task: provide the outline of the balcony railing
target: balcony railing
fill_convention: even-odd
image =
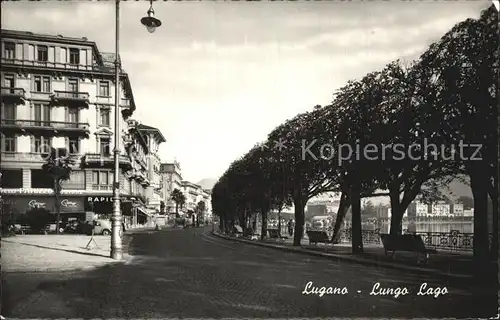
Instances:
[[[39,162],[44,161],[43,155],[40,153],[17,152],[8,152],[4,151],[6,152],[1,152],[1,155],[2,161],[6,161],[25,162]]]
[[[58,131],[76,131],[89,132],[89,123],[72,122],[68,122],[37,120],[29,120],[7,119],[1,119],[1,128],[9,128],[30,129],[46,129]]]
[[[84,163],[87,165],[98,164],[102,166],[108,165],[112,165],[114,160],[113,155],[108,155],[93,153],[86,153],[84,159]],[[122,154],[120,157],[119,161],[120,165],[128,167],[132,166],[131,165],[130,160],[127,155]]]
[[[88,104],[89,100],[89,93],[85,92],[62,91],[61,91],[54,91],[54,94],[52,95],[52,99],[54,103],[57,103],[61,101],[70,102],[76,102],[86,104]]]
[[[114,73],[114,66],[85,65],[76,64],[68,63],[55,62],[43,61],[39,61],[20,59],[15,59],[1,58],[2,65],[15,65],[27,67],[38,67],[53,68],[69,70],[89,71],[93,71],[110,73]],[[122,73],[125,73],[122,68]]]
[[[13,99],[19,99],[22,103],[26,99],[25,92],[26,91],[22,88],[2,87],[1,86],[1,90],[2,98]]]
[[[93,184],[92,186],[92,190],[100,190],[104,191],[113,190],[113,185],[103,185]]]

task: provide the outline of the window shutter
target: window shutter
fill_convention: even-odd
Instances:
[[[69,112],[68,107],[64,107],[65,117],[65,122],[69,122]]]
[[[65,137],[65,147],[69,153],[70,151],[71,153],[69,142],[69,138],[67,137]]]
[[[32,134],[30,137],[30,149],[32,153],[35,153],[36,152],[35,147],[35,138]]]

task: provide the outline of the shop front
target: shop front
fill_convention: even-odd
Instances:
[[[92,195],[84,197],[84,207],[86,211],[93,212],[97,215],[98,218],[105,219],[111,218],[113,211],[113,196]],[[131,223],[127,220],[131,220],[132,214],[132,201],[129,197],[125,197],[121,196],[120,203],[121,212],[124,218],[124,223]]]
[[[27,212],[36,209],[45,209],[54,214],[56,213],[56,201],[54,195],[3,195],[1,204],[3,213],[11,216],[14,220]],[[84,199],[80,196],[60,196],[60,212],[63,220],[68,220],[68,218],[81,218],[84,214]]]

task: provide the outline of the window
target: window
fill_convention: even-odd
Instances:
[[[107,81],[100,81],[99,84],[99,96],[103,96],[108,97],[110,96],[109,87],[109,82]]]
[[[109,171],[93,171],[93,182],[94,189],[106,189],[111,188],[111,187],[113,180],[113,173]]]
[[[41,62],[47,62],[48,60],[48,48],[49,47],[40,45],[38,46],[37,47],[37,60]]]
[[[15,59],[15,43],[11,42],[6,42],[5,41],[4,46],[3,58],[8,59]]]
[[[78,79],[69,79],[68,82],[68,91],[71,92],[78,92]]]
[[[52,140],[50,137],[38,136],[34,136],[34,143],[32,147],[32,152],[37,153],[47,153],[49,152],[52,145]]]
[[[79,110],[75,108],[70,108],[72,109],[68,109],[68,126],[73,128],[77,128],[78,126],[79,119],[78,115],[79,116],[78,112]]]
[[[34,125],[37,126],[50,126],[50,122],[51,118],[50,116],[51,112],[51,109],[49,105],[41,104],[35,104],[34,107]]]
[[[47,173],[40,169],[32,169],[31,172],[31,187],[34,188],[52,188],[53,186],[53,182],[49,175]]]
[[[34,91],[37,92],[51,92],[51,80],[49,76],[34,76]]]
[[[4,139],[3,151],[8,152],[16,152],[16,146],[17,148],[16,141],[16,137],[12,135],[5,135],[3,141]]]
[[[110,110],[106,109],[101,109],[100,112],[100,123],[98,123],[102,126],[106,126],[109,127],[110,125]]]
[[[70,154],[78,154],[79,152],[79,139],[77,138],[73,138],[73,137],[68,139],[68,149]]]
[[[70,51],[70,64],[79,64],[80,62],[80,54],[79,49],[71,48]]]
[[[3,118],[3,122],[6,124],[10,124],[11,125],[15,124],[16,116],[16,106],[12,104],[5,104],[2,106],[4,110]]]
[[[63,189],[69,189],[78,190],[85,189],[85,175],[84,171],[80,170],[73,170],[70,175],[70,179],[65,181],[63,181],[62,185]]]
[[[110,139],[108,138],[101,138],[100,141],[100,153],[105,156],[109,156],[111,155],[110,148]]]
[[[22,169],[11,169],[7,170],[1,170],[2,178],[2,188],[22,188],[22,179],[23,173]]]
[[[4,79],[2,87],[10,88],[14,88],[15,86],[14,76],[12,75],[4,75]],[[12,91],[11,93],[13,93]]]

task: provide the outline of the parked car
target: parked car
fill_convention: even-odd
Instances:
[[[112,227],[111,222],[110,220],[100,219],[98,220],[94,220],[94,234],[97,235],[110,235],[111,233]]]

